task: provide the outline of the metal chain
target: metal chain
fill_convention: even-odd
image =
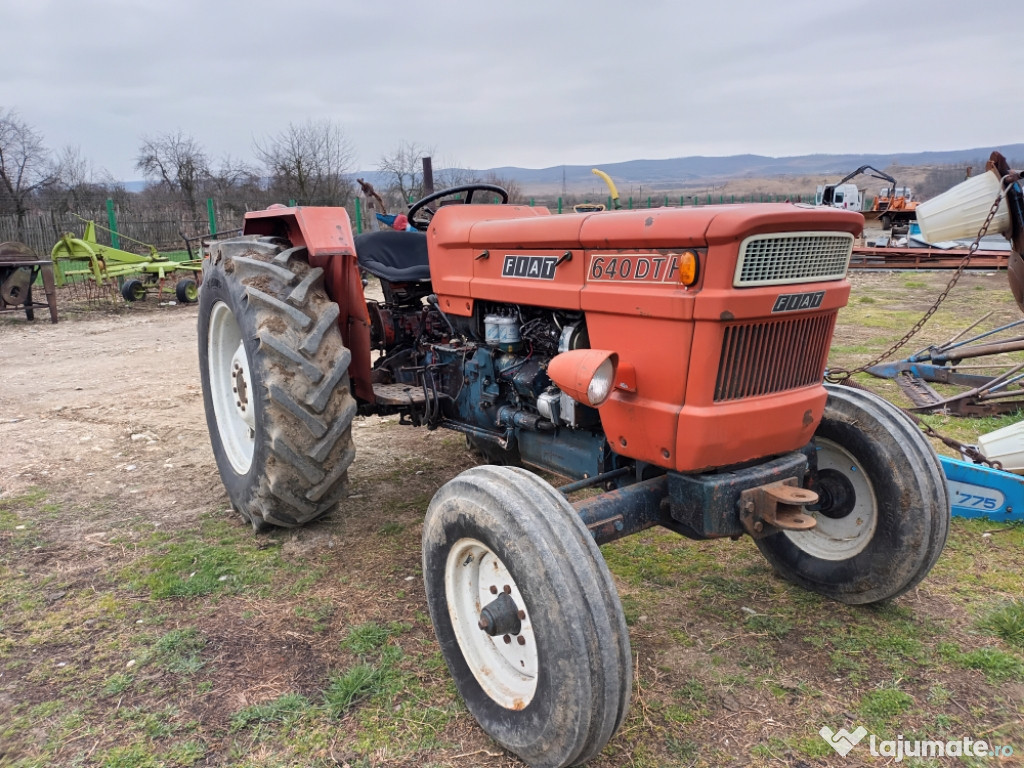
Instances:
[[[1003,469],[1000,461],[987,459],[976,446],[963,443],[940,433],[927,423],[916,413],[905,408],[899,408],[902,412],[921,428],[925,434],[941,442],[975,463],[992,467],[996,469]],[[842,383],[845,386],[867,392],[883,399],[888,399],[862,383],[850,379]]]
[[[938,296],[933,304],[913,327],[898,341],[871,362],[851,370],[840,368],[829,369],[825,375],[825,380],[831,383],[844,383],[856,373],[860,373],[887,359],[911,340],[938,309],[961,277],[979,247],[981,239],[985,236],[1003,198],[1003,183],[981,228],[972,244],[943,291]]]

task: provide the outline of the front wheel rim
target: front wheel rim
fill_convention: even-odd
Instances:
[[[234,471],[239,474],[245,474],[251,469],[255,448],[255,405],[251,383],[252,378],[240,328],[232,311],[223,301],[218,301],[211,310],[208,341],[208,363],[211,394],[218,432],[225,453]]]
[[[536,692],[539,666],[536,638],[528,609],[517,585],[503,562],[483,542],[470,538],[463,538],[456,542],[448,554],[445,567],[445,589],[448,609],[456,639],[467,665],[484,692],[497,704],[510,710],[521,710],[531,702]],[[520,611],[521,627],[517,635],[488,635],[479,625],[482,609],[503,591],[510,596]]]
[[[804,531],[785,531],[785,535],[794,545],[811,556],[827,561],[840,561],[850,559],[864,550],[875,535],[878,522],[878,503],[873,486],[862,464],[854,455],[837,443],[820,437],[816,437],[818,471],[827,470],[842,475],[854,497],[843,501],[848,510],[842,517],[835,517],[820,513],[813,513],[817,523],[814,528]]]

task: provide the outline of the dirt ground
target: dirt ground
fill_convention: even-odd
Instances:
[[[17,549],[17,526],[0,535],[0,572],[25,580],[43,595],[41,615],[70,595],[95,594],[98,602],[116,590],[108,576],[130,566],[156,533],[182,541],[216,525],[254,551],[277,548],[304,588],[266,600],[253,593],[201,604],[179,602],[150,611],[145,594],[128,594],[122,620],[174,628],[190,621],[206,637],[211,686],[180,691],[167,681],[177,713],[166,717],[188,722],[205,750],[202,757],[116,762],[118,738],[99,727],[71,729],[66,746],[46,746],[54,731],[43,726],[0,747],[0,766],[63,764],[102,765],[521,765],[486,738],[454,697],[427,621],[419,567],[419,520],[436,487],[474,462],[458,435],[397,426],[394,419],[357,418],[353,431],[357,450],[347,511],[303,530],[252,538],[227,505],[208,440],[197,366],[195,306],[150,304],[124,310],[91,312],[57,324],[0,318],[0,502],[44,489],[47,507],[30,508],[39,543]],[[844,723],[880,712],[878,722],[921,729],[1024,734],[1024,678],[987,678],[984,671],[953,669],[977,640],[973,592],[1020,599],[1020,556],[1008,536],[989,538],[980,552],[982,527],[956,528],[960,554],[889,612],[855,612],[787,589],[746,542],[701,546],[659,533],[634,537],[608,550],[631,628],[638,675],[631,717],[596,766],[715,765],[880,765],[881,761],[838,760],[805,723]],[[431,707],[457,707],[424,745],[395,758],[369,738],[366,715],[343,718],[331,737],[280,756],[274,742],[255,740],[238,747],[237,713],[295,691],[313,697],[331,668],[353,660],[337,644],[354,624],[368,620],[413,627],[401,641]],[[104,659],[106,634],[66,624],[54,636],[24,621],[12,627],[0,618],[0,644],[19,662],[0,669],[0,722],[45,703],[52,680],[33,670],[32,636],[54,662],[97,666],[96,691],[125,665]],[[111,712],[157,706],[153,688],[100,697]],[[920,291],[921,303],[942,280],[910,285],[894,292]],[[958,578],[964,571],[976,576],[965,593]],[[35,753],[57,762],[31,762]],[[893,647],[876,645],[880,632]]]

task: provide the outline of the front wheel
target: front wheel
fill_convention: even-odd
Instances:
[[[343,345],[337,322],[339,308],[324,292],[322,269],[309,267],[305,248],[287,248],[287,243],[270,238],[243,238],[218,242],[211,256],[199,300],[199,359],[207,424],[220,475],[232,504],[258,531],[270,525],[294,527],[331,513],[344,493],[352,455],[351,426],[356,410],[347,375],[351,354]]]
[[[782,576],[807,589],[848,604],[867,604],[893,598],[916,586],[932,568],[944,546],[949,528],[950,508],[943,472],[934,450],[916,425],[894,406],[870,393],[846,387],[826,385],[829,394],[824,415],[814,439],[817,458],[816,490],[821,498],[812,511],[818,525],[810,530],[781,532],[755,541],[763,554]]]
[[[535,768],[576,765],[596,756],[623,722],[631,693],[631,656],[627,628],[612,578],[594,541],[572,506],[551,486],[532,473],[517,467],[482,466],[467,470],[441,488],[430,503],[423,529],[424,580],[433,627],[457,688],[471,713],[490,737]]]

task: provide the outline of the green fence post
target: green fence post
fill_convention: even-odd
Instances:
[[[680,195],[679,202],[680,207],[683,207],[685,204],[683,195]]]
[[[648,209],[652,207],[652,198],[649,196],[647,200],[647,207]]]
[[[668,207],[669,203],[668,202],[668,197],[666,194],[664,197],[664,206],[667,207]]]
[[[111,244],[113,248],[120,249],[120,244],[116,218],[113,200],[108,198],[106,202],[108,217],[108,222],[111,238]]]
[[[613,208],[613,203],[612,198],[610,195],[607,198],[606,210],[612,210]]]
[[[296,207],[296,200],[294,199],[290,199],[289,202],[289,207]]]
[[[633,200],[631,196],[630,196],[628,200],[628,209],[632,210],[633,208]]]
[[[562,213],[563,204],[562,197],[558,197],[557,204],[557,213],[560,214]]]
[[[209,224],[209,231],[211,235],[216,235],[217,231],[216,216],[213,198],[207,198],[207,208]]]
[[[530,207],[534,207],[535,203],[534,197],[533,199],[531,196],[529,204]]]
[[[355,199],[355,212],[356,234],[362,234],[362,212],[361,199],[357,196]]]

